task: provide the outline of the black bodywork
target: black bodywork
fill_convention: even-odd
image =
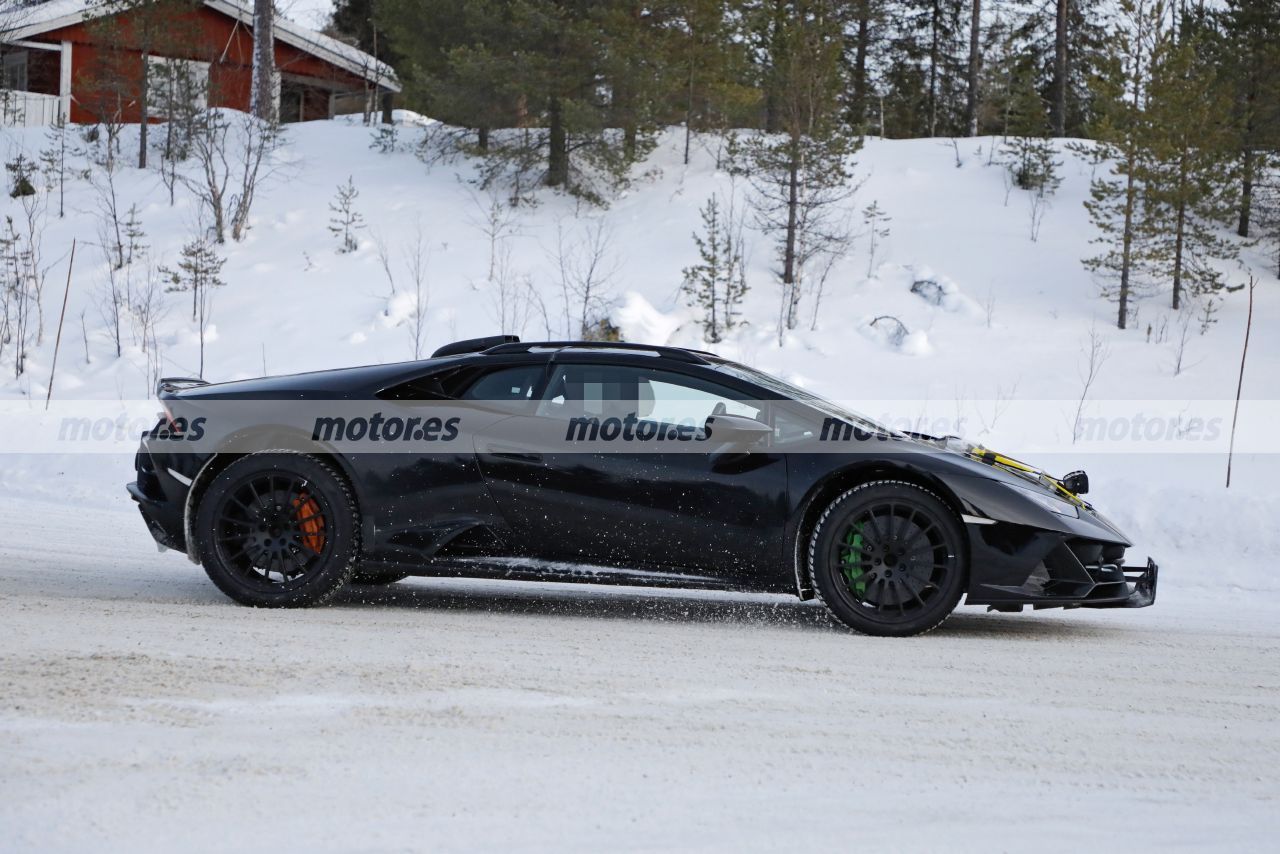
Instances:
[[[137,480],[127,486],[158,544],[196,556],[191,521],[203,487],[244,448],[247,431],[261,449],[292,449],[325,455],[347,476],[360,511],[364,567],[387,567],[418,575],[519,578],[764,591],[813,596],[803,548],[822,508],[844,491],[869,480],[902,480],[938,495],[965,524],[969,571],[966,602],[1004,610],[1039,607],[1142,607],[1155,598],[1156,566],[1125,567],[1126,537],[1082,499],[1073,496],[1078,516],[1059,515],[1027,495],[1028,489],[1060,494],[1063,482],[1003,465],[994,455],[957,450],[944,439],[874,430],[846,453],[822,444],[816,430],[788,443],[770,440],[745,449],[719,446],[704,453],[573,453],[523,447],[521,439],[557,365],[627,365],[716,384],[744,397],[771,402],[766,417],[772,421],[785,411],[822,422],[825,414],[810,401],[793,399],[711,354],[670,348],[554,342],[531,345],[499,339],[456,344],[431,359],[209,385],[197,380],[163,380],[158,393],[168,415],[144,437],[136,458]],[[488,407],[481,403],[459,440],[417,453],[350,451],[318,442],[289,416],[300,402],[376,402],[382,413],[410,412],[425,399],[448,399],[469,382],[511,366],[526,366],[539,377],[527,405]],[[257,423],[223,428],[216,412],[227,401],[256,403]],[[193,453],[164,426],[197,424],[202,424],[201,451]]]

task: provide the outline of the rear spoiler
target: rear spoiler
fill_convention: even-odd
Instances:
[[[156,397],[161,398],[168,397],[187,389],[208,385],[209,382],[197,377],[164,377],[157,382],[156,391]]]

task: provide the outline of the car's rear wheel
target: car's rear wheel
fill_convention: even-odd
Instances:
[[[304,454],[272,451],[247,455],[233,462],[210,483],[198,506],[196,522],[199,555],[209,577],[223,592],[241,604],[266,607],[295,607],[322,604],[351,578],[359,552],[359,528],[356,504],[346,480],[326,462]]]
[[[883,636],[905,636],[924,633],[940,625],[955,608],[963,591],[967,565],[963,532],[957,517],[936,495],[914,484],[898,481],[874,481],[840,494],[824,511],[816,525],[809,543],[809,565],[816,592],[837,620],[862,633]]]

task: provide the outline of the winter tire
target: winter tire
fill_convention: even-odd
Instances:
[[[344,478],[330,465],[312,456],[282,451],[253,453],[235,461],[213,479],[199,503],[195,527],[200,560],[211,580],[226,594],[241,604],[263,607],[297,607],[323,604],[351,578],[360,551],[357,504]]]
[[[954,610],[963,592],[967,571],[967,560],[963,530],[954,513],[934,494],[909,482],[880,480],[864,484],[841,494],[822,512],[809,542],[809,568],[817,595],[838,620],[858,632],[879,636],[908,636],[928,632],[942,623]]]

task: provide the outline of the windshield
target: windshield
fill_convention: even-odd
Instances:
[[[718,370],[765,388],[786,398],[796,400],[817,410],[824,415],[842,420],[867,431],[899,436],[903,435],[877,422],[872,419],[838,405],[809,391],[785,382],[775,377],[740,364],[721,360],[716,366]]]

